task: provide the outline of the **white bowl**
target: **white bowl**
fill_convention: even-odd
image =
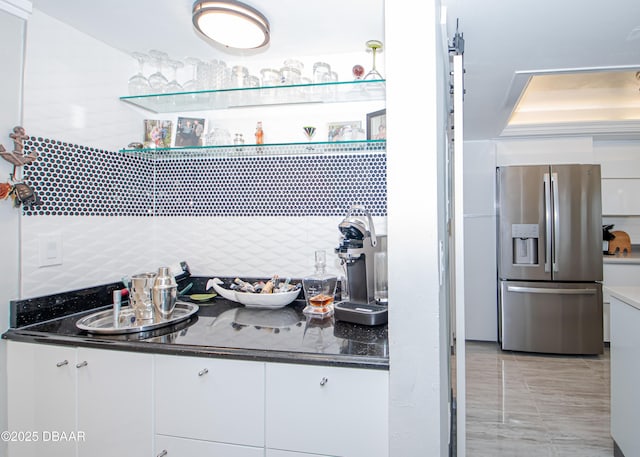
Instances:
[[[223,281],[218,278],[214,278],[207,283],[207,290],[211,284],[215,291],[224,298],[240,303],[249,308],[272,309],[279,309],[293,302],[299,296],[300,288],[289,292],[285,292],[265,294],[245,292],[240,292],[232,290],[226,289],[222,287]]]

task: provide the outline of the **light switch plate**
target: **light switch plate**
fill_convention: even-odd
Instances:
[[[57,233],[55,234],[44,234],[38,235],[38,249],[39,257],[38,266],[41,267],[57,265],[61,265],[63,263],[62,258],[62,238],[61,234]]]

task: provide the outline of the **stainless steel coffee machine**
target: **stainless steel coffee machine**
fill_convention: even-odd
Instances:
[[[387,322],[387,304],[376,303],[375,291],[376,283],[376,252],[386,252],[386,236],[377,238],[370,213],[363,206],[353,205],[339,226],[339,230],[343,234],[339,245],[335,250],[342,263],[346,266],[348,301],[336,303],[334,308],[336,320],[356,323],[366,325],[379,325]],[[356,212],[364,213],[365,217],[355,215]]]

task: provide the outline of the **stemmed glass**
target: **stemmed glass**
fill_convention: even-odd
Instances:
[[[130,54],[137,60],[139,65],[139,69],[138,73],[134,75],[130,78],[128,82],[128,86],[129,94],[133,96],[138,95],[142,95],[150,93],[150,87],[148,79],[144,76],[143,71],[144,63],[148,60],[148,56],[146,54],[138,52],[134,52]]]
[[[377,40],[370,40],[366,42],[366,46],[370,49],[373,55],[373,61],[372,70],[367,73],[364,77],[363,80],[371,79],[376,80],[380,80],[384,79],[381,74],[377,71],[376,66],[376,52],[382,52],[383,45],[381,41]]]
[[[150,50],[149,54],[151,57],[152,61],[156,66],[156,72],[150,75],[148,79],[152,90],[156,93],[163,93],[168,82],[167,78],[162,72],[162,66],[164,62],[168,59],[168,54],[164,52],[155,50]]]
[[[177,73],[178,69],[183,67],[185,65],[180,61],[176,60],[168,59],[167,64],[173,71],[173,77],[171,81],[166,84],[164,92],[169,93],[175,93],[183,91],[183,86],[178,83],[177,78]]]
[[[182,87],[185,92],[192,92],[198,90],[197,73],[197,65],[202,62],[200,59],[193,57],[186,57],[185,60],[185,64],[192,67],[192,77],[190,80],[186,81],[182,84]]]
[[[316,127],[310,126],[304,126],[303,129],[308,141],[311,142],[316,132]],[[315,149],[311,146],[306,147],[309,151]]]

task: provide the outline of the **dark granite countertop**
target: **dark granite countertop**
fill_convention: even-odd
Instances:
[[[257,361],[328,365],[387,370],[389,366],[387,325],[370,327],[336,321],[331,317],[323,319],[310,318],[302,313],[305,300],[298,299],[286,307],[276,310],[251,309],[219,297],[205,303],[197,303],[200,307],[197,315],[183,322],[148,332],[114,335],[91,334],[80,330],[75,325],[78,319],[102,309],[109,309],[104,300],[119,283],[30,300],[12,301],[11,306],[11,327],[2,337],[6,339],[24,342],[66,345],[141,352],[206,357],[221,357]]]

